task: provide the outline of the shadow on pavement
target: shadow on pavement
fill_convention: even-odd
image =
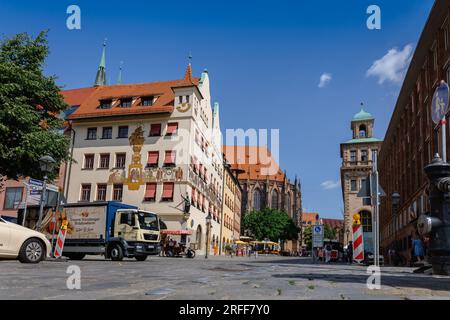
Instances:
[[[400,275],[396,276],[390,275],[384,275],[381,272],[381,285],[386,285],[394,287],[401,287],[418,288],[434,290],[441,290],[450,291],[450,278],[435,278],[428,276],[422,276],[412,275],[406,276]],[[366,284],[369,274],[365,275],[348,274],[342,275],[327,274],[301,273],[292,273],[290,274],[274,274],[273,277],[278,278],[287,278],[292,279],[299,278],[307,280],[321,280],[346,283],[355,283]]]

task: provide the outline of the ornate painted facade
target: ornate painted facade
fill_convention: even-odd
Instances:
[[[69,202],[120,201],[159,214],[169,229],[187,231],[177,240],[195,245],[200,252],[205,251],[207,234],[206,217],[210,214],[212,218],[208,244],[212,245],[220,239],[223,175],[223,161],[221,149],[219,110],[218,104],[211,105],[209,76],[206,70],[197,78],[192,76],[192,69],[189,63],[183,79],[148,83],[107,85],[101,81],[105,68],[101,61],[96,82],[86,99],[79,105],[72,105],[75,111],[68,117],[72,127],[72,146],[73,162],[69,164],[65,186],[65,195]],[[185,198],[191,202],[189,215],[183,213]],[[77,91],[86,89],[76,89],[63,92],[64,96],[76,95]]]

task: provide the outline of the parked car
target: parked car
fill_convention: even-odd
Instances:
[[[0,219],[0,258],[7,259],[17,259],[23,263],[38,263],[46,258],[50,256],[51,247],[50,243],[43,234],[38,232],[7,221],[1,218]]]

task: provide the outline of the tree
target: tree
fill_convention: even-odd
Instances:
[[[274,209],[266,208],[261,211],[252,211],[246,214],[243,221],[245,228],[249,229],[251,233],[256,239],[261,240],[267,238],[275,242],[279,240],[297,239],[298,235],[299,229],[286,212]]]
[[[330,225],[326,224],[324,226],[324,238],[327,239],[333,240],[336,239],[336,230],[332,228],[331,227]]]
[[[300,229],[300,228],[296,226],[293,220],[286,214],[286,215],[288,218],[282,233],[280,237],[281,240],[298,240]]]
[[[307,249],[310,250],[312,249],[312,226],[308,225],[303,231],[302,236],[303,236],[303,240],[306,245]]]
[[[15,179],[21,176],[43,177],[39,164],[39,157],[49,154],[58,164],[68,159],[69,138],[61,133],[63,126],[63,121],[58,115],[68,107],[60,93],[60,88],[56,85],[54,76],[44,76],[43,71],[44,62],[49,52],[48,43],[46,38],[47,32],[43,31],[34,39],[25,33],[18,34],[9,39],[0,39],[0,174]],[[54,178],[57,172],[56,167],[53,173],[48,174],[50,179]]]

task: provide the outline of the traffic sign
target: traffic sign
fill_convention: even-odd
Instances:
[[[435,124],[438,124],[444,117],[448,109],[449,99],[449,86],[445,81],[441,81],[440,85],[437,87],[433,96],[431,108],[432,114],[432,119]]]
[[[314,226],[314,233],[317,235],[321,235],[322,233],[322,227],[321,225],[318,225]]]
[[[313,228],[312,237],[312,246],[316,248],[320,248],[323,247],[323,243],[324,231],[323,225],[315,225],[311,228]]]

